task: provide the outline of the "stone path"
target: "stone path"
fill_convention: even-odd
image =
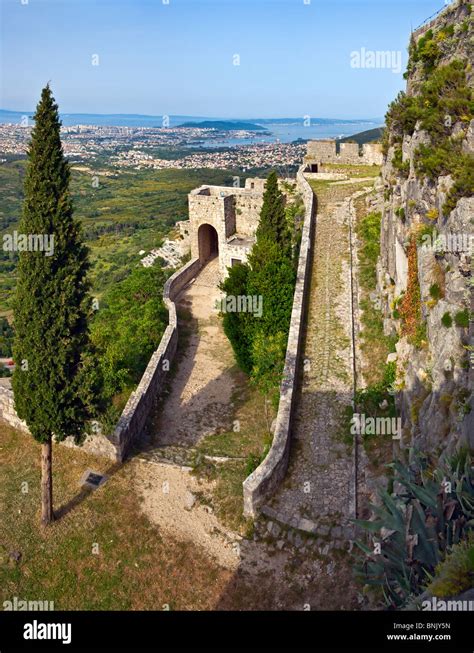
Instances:
[[[354,192],[354,187],[329,187],[318,192],[318,212],[316,228],[316,244],[312,266],[309,308],[303,346],[304,369],[301,374],[289,467],[285,481],[263,511],[269,517],[292,527],[319,535],[329,536],[337,542],[338,538],[350,538],[352,530],[348,520],[354,517],[354,470],[352,446],[345,444],[342,439],[345,412],[351,404],[353,393],[352,323],[349,219],[352,213],[350,197]]]
[[[230,370],[234,364],[231,347],[223,331],[216,304],[221,295],[217,285],[219,277],[218,258],[209,262],[196,278],[180,295],[177,300],[180,338],[176,370],[172,376],[168,394],[164,393],[152,417],[148,428],[150,442],[147,457],[154,457],[159,461],[169,459],[178,464],[191,464],[193,454],[192,449],[204,436],[222,431],[231,426],[233,413],[232,393],[234,389],[234,382]]]

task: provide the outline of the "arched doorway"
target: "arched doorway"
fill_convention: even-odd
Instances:
[[[218,248],[218,235],[216,229],[212,226],[208,224],[202,224],[199,228],[198,233],[199,255],[201,263],[203,263],[217,256],[219,251]]]

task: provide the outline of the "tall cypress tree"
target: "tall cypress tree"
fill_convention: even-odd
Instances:
[[[52,493],[52,439],[60,441],[71,434],[79,444],[92,411],[91,358],[89,343],[88,320],[92,311],[87,279],[88,253],[82,238],[80,225],[74,218],[71,198],[69,190],[70,170],[62,150],[58,109],[48,84],[43,90],[34,118],[35,122],[29,147],[24,189],[25,195],[19,233],[26,236],[47,237],[51,246],[49,251],[22,251],[19,258],[18,279],[14,309],[15,329],[14,356],[16,364],[13,382],[16,409],[19,417],[25,420],[33,437],[41,444],[41,467],[42,523],[47,524],[54,519]]]
[[[257,242],[267,238],[270,242],[278,244],[282,252],[287,256],[291,257],[292,239],[285,212],[285,206],[284,197],[278,186],[278,178],[276,172],[272,171],[269,175],[266,182],[259,224],[256,232]]]

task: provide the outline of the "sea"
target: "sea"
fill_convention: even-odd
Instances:
[[[321,119],[285,118],[273,119],[269,118],[243,119],[213,118],[198,116],[173,115],[168,117],[170,127],[175,127],[186,122],[200,122],[206,120],[242,120],[256,124],[268,131],[256,131],[250,138],[236,138],[231,135],[220,140],[204,140],[199,143],[200,147],[217,148],[264,143],[289,143],[299,140],[303,140],[345,137],[383,125],[383,120],[378,118],[362,120]],[[64,126],[85,125],[158,128],[163,126],[163,116],[155,116],[135,114],[60,114]],[[33,112],[24,112],[0,110],[0,123],[20,123],[25,116],[32,117]]]

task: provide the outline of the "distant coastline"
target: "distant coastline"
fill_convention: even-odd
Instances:
[[[65,113],[60,116],[64,126],[84,125],[144,127],[159,128],[163,126],[165,117],[169,127],[176,127],[181,126],[185,123],[202,123],[209,122],[230,124],[235,125],[239,123],[253,125],[259,129],[268,129],[272,125],[305,126],[309,120],[301,117],[275,118],[250,118],[244,120],[240,118],[227,118],[203,116],[171,115],[116,114]],[[313,118],[309,119],[310,125],[369,125],[380,126],[384,121],[382,117],[362,119],[347,119]],[[35,111],[19,111],[0,109],[0,123],[19,123],[26,116],[31,120]],[[246,127],[239,127],[240,130]]]

